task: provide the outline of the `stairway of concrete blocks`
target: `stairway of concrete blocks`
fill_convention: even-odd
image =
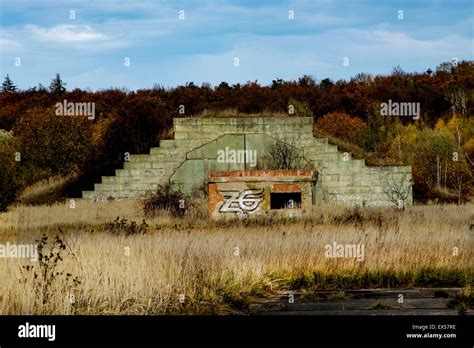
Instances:
[[[320,138],[313,136],[313,119],[309,117],[211,117],[207,118],[174,118],[174,140],[160,140],[160,147],[152,147],[149,154],[132,154],[122,169],[117,169],[114,176],[103,176],[101,183],[95,184],[95,191],[83,191],[83,198],[93,201],[97,201],[142,196],[151,191],[156,191],[158,185],[171,183],[184,192],[190,192],[202,184],[213,170],[238,170],[259,169],[272,144],[279,141],[292,145],[301,151],[304,158],[303,162],[318,173],[316,187],[316,203],[340,203],[350,205],[380,206],[393,204],[385,192],[384,187],[388,178],[392,178],[392,182],[398,182],[402,179],[411,181],[411,166],[367,166],[364,159],[352,159],[350,154],[339,151],[337,146],[329,144],[327,138]],[[251,168],[248,163],[219,163],[218,158],[218,150],[257,150],[257,168]],[[410,193],[405,202],[408,206],[412,203],[411,186]]]

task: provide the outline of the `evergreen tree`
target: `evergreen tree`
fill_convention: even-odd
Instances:
[[[3,83],[2,84],[2,93],[12,93],[16,92],[17,88],[14,84],[12,80],[10,79],[8,73]]]
[[[45,86],[44,86],[40,83],[39,82],[37,89],[39,92],[47,92],[47,90]]]
[[[50,86],[50,91],[59,95],[63,94],[66,90],[65,85],[66,87],[66,83],[63,82],[60,77],[59,73],[57,73],[55,78],[53,79],[52,80]]]

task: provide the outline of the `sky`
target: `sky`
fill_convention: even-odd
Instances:
[[[0,0],[0,73],[2,80],[7,74],[21,90],[40,84],[48,86],[56,73],[60,73],[69,90],[76,88],[98,90],[112,87],[133,90],[153,87],[156,83],[167,88],[192,82],[199,85],[205,81],[216,87],[222,80],[232,84],[253,81],[266,85],[275,79],[296,80],[304,74],[312,75],[318,81],[328,77],[332,80],[347,79],[359,73],[388,74],[397,66],[408,72],[422,72],[430,68],[434,71],[441,62],[456,60],[474,60],[474,2],[470,0],[373,1],[361,0],[296,0],[292,1],[224,0],[195,1],[109,0]]]

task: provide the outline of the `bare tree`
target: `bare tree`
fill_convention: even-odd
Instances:
[[[412,181],[408,174],[404,173],[403,175],[391,175],[387,173],[383,176],[381,180],[384,185],[384,192],[387,196],[390,201],[395,204],[397,208],[401,210],[405,210],[406,201],[411,193],[412,185]]]
[[[468,96],[467,95],[465,91],[461,89],[456,89],[452,91],[451,91],[446,99],[450,102],[452,111],[453,111],[453,115],[464,115],[467,109]]]
[[[449,172],[450,185],[456,193],[458,200],[458,204],[461,204],[463,202],[463,198],[469,195],[470,188],[472,187],[472,173],[467,162],[463,161],[453,162],[452,170],[451,168]]]
[[[267,159],[267,167],[270,169],[300,169],[304,161],[304,157],[301,150],[295,146],[296,141],[293,139],[287,142],[280,141],[276,141],[270,148]]]

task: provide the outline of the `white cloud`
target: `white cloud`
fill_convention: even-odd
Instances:
[[[332,4],[332,0],[288,0],[276,3],[264,2],[260,5],[230,1],[210,0],[199,4],[186,1],[142,0],[139,4],[132,0],[111,1],[107,2],[75,0],[66,6],[63,0],[38,0],[33,7],[31,0],[16,0],[6,3],[6,16],[11,17],[11,24],[5,25],[0,35],[0,45],[5,61],[18,57],[25,57],[24,72],[29,67],[30,71],[22,77],[28,84],[47,79],[58,70],[65,77],[69,88],[89,86],[95,88],[127,86],[132,89],[151,85],[156,82],[171,86],[188,81],[218,83],[225,80],[231,83],[251,81],[258,79],[260,83],[269,83],[275,78],[295,79],[308,72],[318,79],[328,77],[333,79],[348,78],[362,71],[374,74],[387,73],[398,64],[408,71],[423,71],[453,57],[472,59],[472,17],[454,15],[461,11],[449,8],[441,11],[437,6],[407,11],[407,21],[398,21],[388,5],[375,6],[366,4],[355,6]],[[68,22],[66,18],[70,9],[76,9],[77,21]],[[131,57],[132,66],[126,69],[122,66],[124,57]],[[179,9],[186,10],[186,20],[178,20]],[[17,21],[13,20],[16,13],[25,13],[29,15]],[[240,57],[240,68],[233,67],[233,57]],[[290,9],[295,10],[295,19],[290,21],[287,14]],[[344,57],[351,59],[348,68],[341,65]],[[50,22],[51,18],[56,18],[57,22]]]
[[[447,58],[457,54],[469,56],[469,38],[451,34],[430,39],[419,39],[402,32],[388,31],[383,31],[379,30],[375,31],[356,31],[352,30],[352,38],[355,38],[353,45],[349,42],[346,44],[355,49],[365,48],[374,52],[378,51],[379,55],[390,54],[404,55],[416,61],[416,57],[436,57],[443,56]]]
[[[0,38],[0,50],[3,52],[8,52],[16,50],[22,47],[22,44],[19,42],[11,39],[5,38]]]
[[[400,64],[409,71],[422,71],[430,66],[434,67],[442,61],[442,57],[467,57],[469,53],[469,39],[458,36],[450,36],[427,40],[421,40],[404,33],[392,31],[376,31],[344,28],[316,34],[268,36],[254,35],[233,35],[233,46],[226,51],[182,57],[172,61],[161,63],[160,82],[171,85],[182,84],[187,81],[193,81],[198,84],[205,81],[215,85],[222,81],[232,83],[258,80],[261,84],[269,84],[273,78],[295,79],[305,74],[312,74],[318,79],[329,77],[334,80],[351,77],[360,72],[379,73],[389,73],[393,67]],[[343,57],[350,57],[350,66],[346,68],[342,65]],[[233,66],[233,57],[238,57],[241,65],[237,68]]]
[[[42,41],[70,43],[78,43],[102,41],[109,39],[107,35],[96,31],[90,25],[81,25],[61,24],[50,28],[49,29],[40,27],[35,25],[27,25],[26,27],[32,34],[36,38]]]

